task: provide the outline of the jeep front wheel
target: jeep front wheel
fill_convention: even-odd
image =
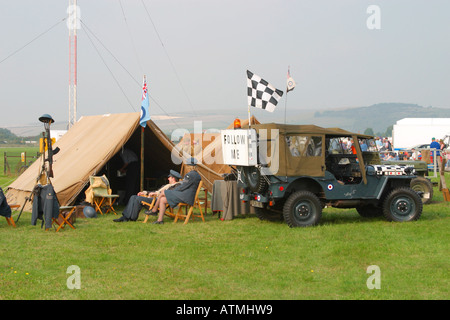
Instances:
[[[298,191],[289,196],[284,206],[283,210],[283,214],[285,222],[291,227],[303,227],[315,225],[320,221],[322,214],[322,206],[320,201],[318,197],[314,194],[308,191]]]
[[[411,221],[419,219],[422,212],[423,205],[421,200],[419,196],[416,192],[409,188],[398,188],[393,190],[392,190],[386,198],[383,207],[383,213],[385,217],[388,221],[393,221],[402,222]]]

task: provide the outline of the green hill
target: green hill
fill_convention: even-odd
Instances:
[[[450,118],[450,108],[424,107],[416,104],[400,103],[380,103],[369,106],[352,108],[329,109],[315,110],[296,109],[294,105],[288,106],[286,120],[288,124],[312,124],[324,127],[338,127],[350,131],[363,133],[367,128],[371,128],[376,135],[385,135],[387,129],[403,118]],[[194,132],[194,121],[201,121],[201,129],[223,129],[230,125],[237,116],[244,120],[248,116],[246,107],[240,108],[228,108],[224,110],[209,109],[197,111],[197,117],[188,112],[173,114],[174,119],[159,119],[156,115],[151,117],[161,129],[169,135],[174,129],[181,128]],[[38,138],[42,129],[39,125],[34,129],[24,126],[23,128],[17,127],[5,129],[0,128],[0,142],[12,140],[11,134],[17,139],[23,140],[25,135],[36,134]],[[272,113],[256,108],[252,108],[252,113],[259,121],[264,123],[271,122],[284,123],[285,119],[284,112],[284,106],[279,106],[278,112]],[[66,128],[66,123],[61,123],[57,129]]]
[[[0,128],[0,145],[4,145],[9,144],[7,145],[18,144],[23,144],[25,140],[39,140],[39,136],[20,137],[15,134],[8,129],[6,128]]]
[[[423,107],[416,104],[394,103],[381,103],[370,106],[337,110],[330,110],[318,111],[314,113],[314,117],[309,119],[310,121],[319,122],[324,126],[335,126],[355,132],[363,132],[367,128],[372,128],[375,133],[384,133],[388,127],[392,126],[399,120],[406,118],[450,118],[450,109],[429,107]],[[323,124],[328,122],[328,125]]]

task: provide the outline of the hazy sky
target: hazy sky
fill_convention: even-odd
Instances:
[[[242,0],[78,0],[82,22],[78,34],[78,99],[77,116],[111,113],[136,112],[140,110],[142,76],[147,75],[151,98],[150,114],[155,115],[171,114],[182,111],[201,117],[207,109],[214,114],[232,108],[242,111],[241,117],[247,117],[246,69],[250,70],[284,92],[288,67],[298,86],[287,95],[289,110],[313,110],[365,106],[382,102],[400,102],[439,107],[450,107],[450,1],[446,0]],[[0,126],[39,124],[38,117],[47,112],[57,121],[68,121],[68,44],[67,11],[69,1],[53,0],[0,0]],[[275,115],[283,111],[286,93],[280,102]],[[378,5],[379,13],[367,11],[370,5]],[[55,27],[30,43],[33,39],[55,25]]]

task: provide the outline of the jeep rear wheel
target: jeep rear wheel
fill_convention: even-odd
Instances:
[[[322,214],[322,206],[320,201],[318,197],[314,194],[308,191],[298,191],[289,196],[284,206],[283,210],[283,214],[285,222],[291,227],[303,227],[316,225],[320,221]]]
[[[410,185],[411,189],[417,192],[423,192],[423,194],[421,198],[423,203],[423,204],[427,204],[431,203],[433,195],[433,186],[431,182],[426,178],[422,177],[418,177],[411,180],[411,184]]]
[[[393,190],[392,190],[386,198],[383,205],[383,211],[385,218],[389,221],[393,221],[402,222],[411,221],[419,219],[422,212],[423,205],[421,200],[419,196],[416,192],[409,188],[398,188]]]

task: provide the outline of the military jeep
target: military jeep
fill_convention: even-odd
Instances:
[[[315,226],[321,219],[322,209],[326,207],[345,208],[355,208],[360,215],[366,217],[383,216],[389,221],[410,221],[419,219],[423,205],[419,194],[410,188],[411,179],[415,178],[413,167],[382,165],[372,136],[363,135],[336,128],[324,128],[312,125],[287,125],[271,123],[254,125],[248,130],[241,129],[233,131],[249,138],[246,146],[249,153],[246,157],[244,163],[237,164],[231,159],[228,164],[235,165],[237,172],[237,183],[240,190],[240,199],[254,207],[258,217],[263,220],[283,220],[291,227]],[[227,159],[228,145],[245,141],[229,139],[233,132],[226,130],[229,134],[228,139],[222,132],[224,159]]]

